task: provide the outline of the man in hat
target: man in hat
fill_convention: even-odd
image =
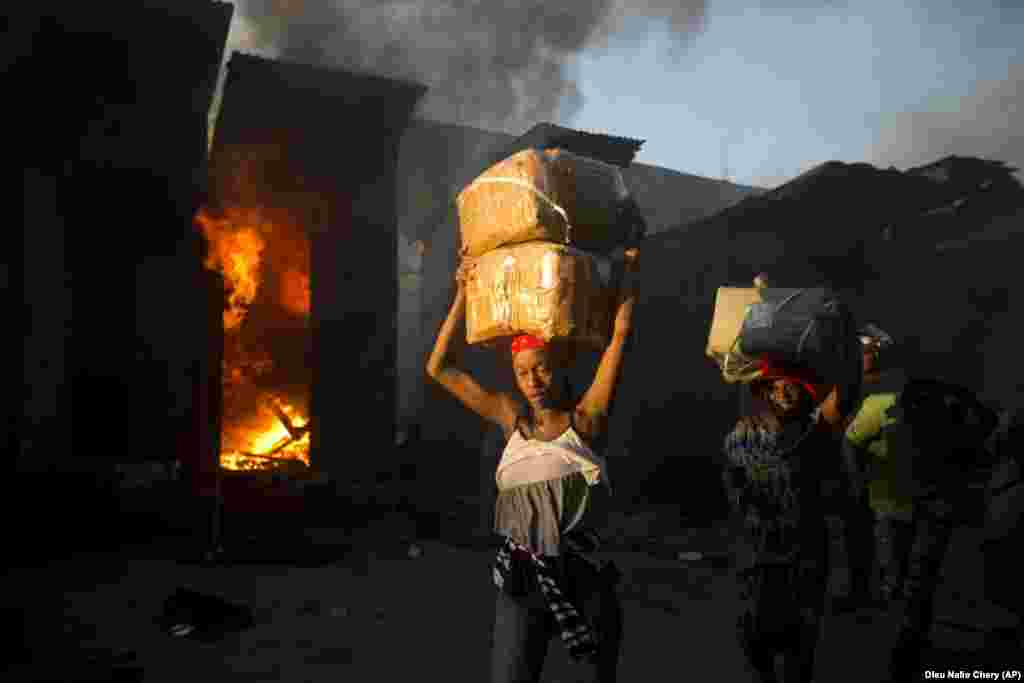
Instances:
[[[873,513],[880,584],[878,592],[889,608],[901,611],[899,632],[889,660],[890,681],[903,681],[920,675],[923,654],[934,619],[934,598],[954,528],[962,521],[971,472],[980,472],[1000,454],[987,446],[998,422],[998,415],[966,388],[933,379],[913,379],[894,391],[868,395],[846,431],[844,456],[852,477],[867,494],[867,501]],[[892,340],[873,325],[862,330],[866,384],[877,386],[891,364],[886,356]],[[865,562],[856,565],[863,571]]]
[[[850,589],[847,598],[839,601],[840,610],[873,605],[875,601],[874,577],[876,560],[882,565],[882,584],[879,597],[887,598],[899,572],[891,561],[893,542],[902,547],[911,510],[910,499],[900,494],[899,482],[892,482],[899,472],[888,456],[882,429],[891,422],[885,413],[894,404],[897,394],[893,392],[871,393],[893,369],[892,354],[893,338],[876,325],[868,324],[858,330],[862,351],[863,378],[866,396],[846,431],[843,447],[843,458],[850,490],[842,512],[845,539],[850,575]]]

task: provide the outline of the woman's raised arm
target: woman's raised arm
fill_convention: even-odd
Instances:
[[[465,316],[466,300],[465,281],[472,273],[473,263],[465,260],[459,267],[456,275],[457,289],[454,301],[446,319],[441,328],[426,367],[427,375],[444,388],[468,408],[490,422],[498,424],[508,432],[513,428],[517,412],[515,400],[506,394],[487,391],[468,374],[452,365],[452,357],[465,346]]]
[[[620,285],[616,313],[611,341],[604,351],[597,368],[594,380],[578,404],[577,410],[594,425],[594,432],[602,431],[604,421],[609,413],[615,390],[620,379],[625,349],[632,327],[632,319],[635,300],[635,282],[639,269],[639,251],[634,248],[626,251],[623,278]]]

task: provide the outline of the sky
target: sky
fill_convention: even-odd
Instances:
[[[423,117],[519,134],[540,121],[647,140],[636,160],[692,174],[771,188],[824,161],[866,162],[903,169],[954,154],[987,157],[1024,167],[1024,2],[1018,0],[562,0],[238,0],[228,48],[332,67],[364,69],[429,85],[420,113]]]
[[[573,59],[583,102],[570,124],[583,129],[609,131],[648,140],[636,160],[708,177],[727,177],[742,184],[771,188],[824,161],[837,160],[906,168],[952,154],[986,156],[1024,166],[1024,1],[1016,11],[986,0],[961,5],[974,7],[968,16],[941,0],[925,4],[872,0],[785,11],[742,0],[719,0],[709,3],[703,31],[681,50],[663,21],[642,19],[601,49],[585,49]]]

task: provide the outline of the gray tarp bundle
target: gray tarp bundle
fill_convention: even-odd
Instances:
[[[825,382],[846,385],[858,385],[861,372],[861,348],[852,314],[835,292],[827,288],[766,288],[761,290],[762,303],[752,305],[740,331],[739,348],[744,356],[769,358],[775,361],[813,370]]]

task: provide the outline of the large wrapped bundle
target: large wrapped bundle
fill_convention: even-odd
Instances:
[[[498,247],[533,241],[551,241],[570,245],[584,250],[605,253],[635,237],[636,223],[627,217],[629,195],[618,167],[557,149],[541,151],[529,149],[518,153],[491,167],[460,193],[457,198],[463,253],[476,258]]]
[[[777,288],[720,288],[716,298],[716,307],[706,353],[721,365],[724,379],[730,382],[749,382],[759,377],[758,360],[765,360],[811,369],[824,383],[858,387],[862,370],[862,353],[851,313],[833,291],[826,288],[793,289]]]
[[[610,261],[567,246],[546,242],[531,242],[493,250],[478,259],[474,275],[467,283],[466,337],[470,344],[488,342],[512,335],[531,334],[548,341],[556,338],[599,347],[607,345],[610,330],[609,295]]]
[[[752,381],[761,375],[757,360],[746,356],[739,351],[739,338],[743,323],[751,305],[763,302],[758,288],[721,287],[717,290],[715,305],[706,353],[712,359],[718,364],[726,381],[730,383]]]

